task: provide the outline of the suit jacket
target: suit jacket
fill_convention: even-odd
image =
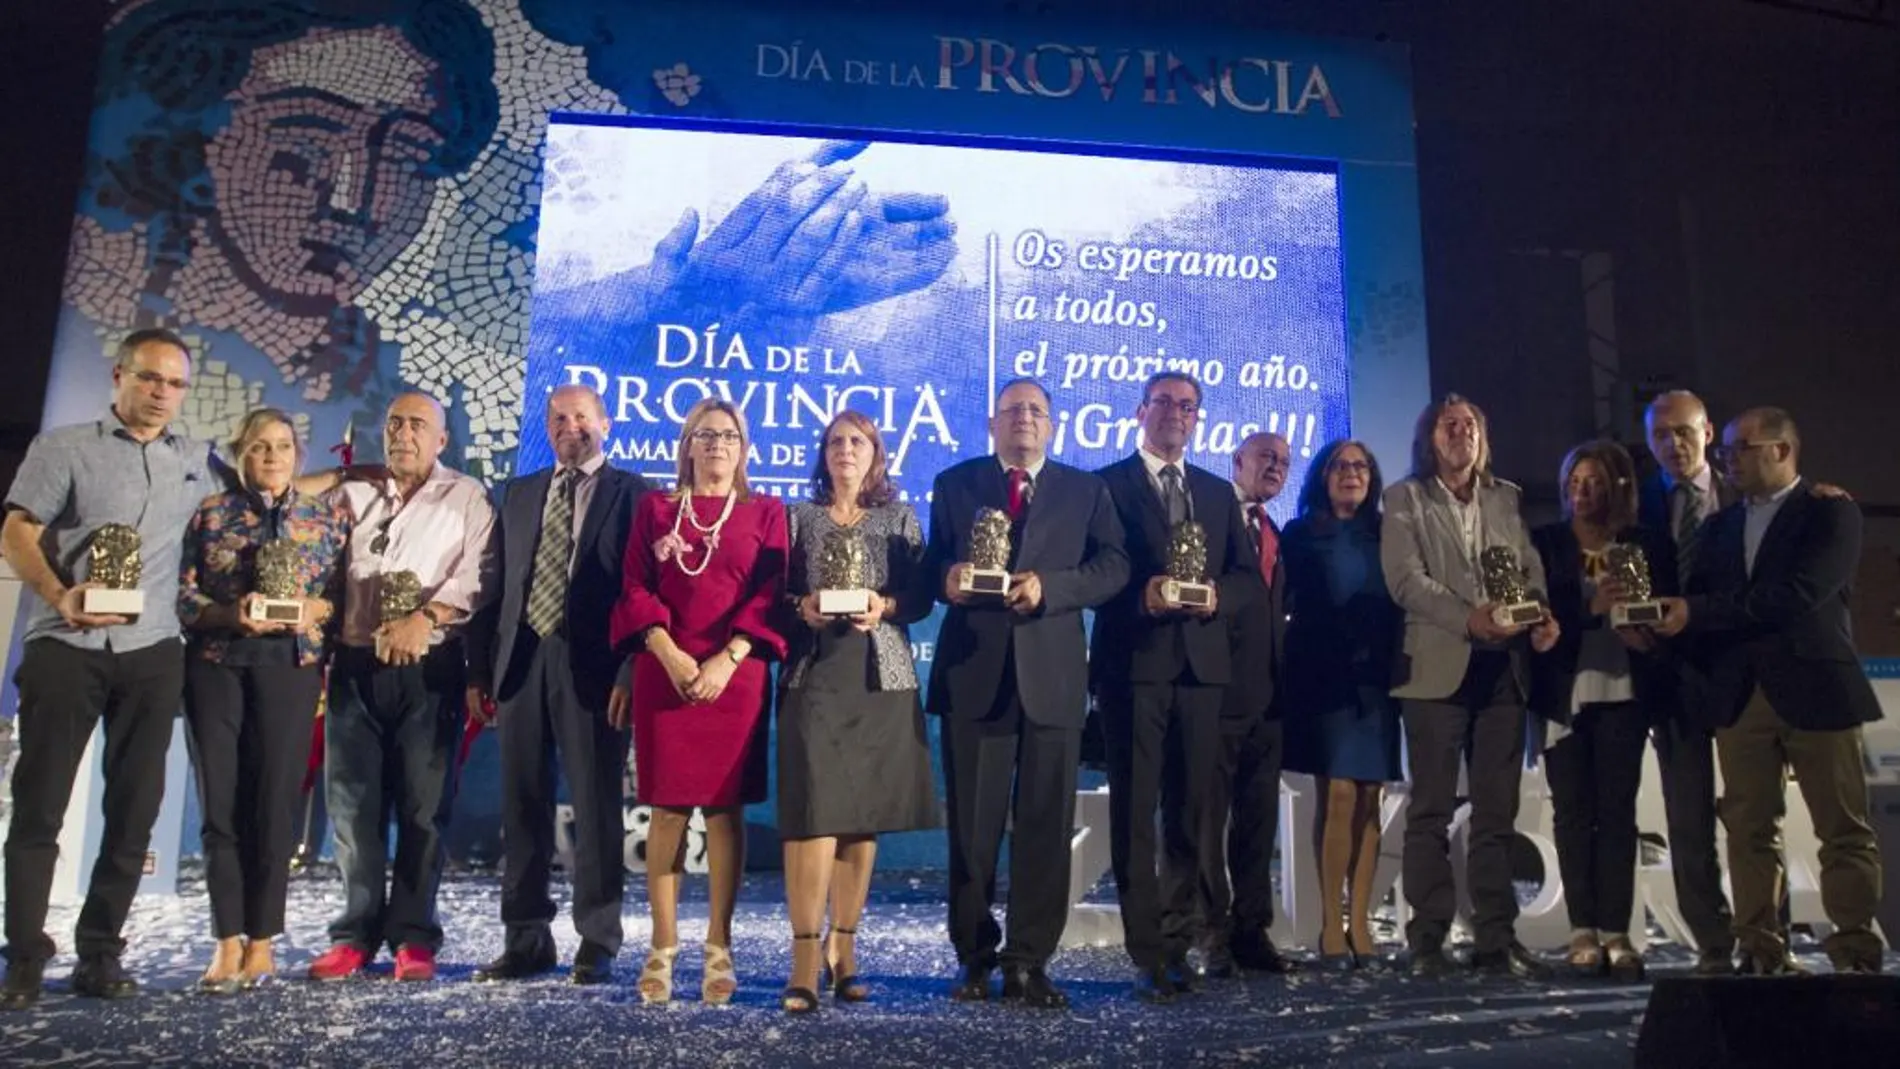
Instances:
[[[576,690],[586,702],[603,704],[619,672],[620,661],[611,648],[608,635],[609,617],[621,589],[622,565],[637,499],[651,487],[643,477],[603,464],[574,548],[574,561],[565,609],[565,634],[570,647]],[[503,487],[491,543],[502,588],[471,621],[467,631],[470,678],[498,698],[508,695],[520,684],[512,657],[525,615],[534,558],[541,533],[543,509],[554,471],[546,469],[509,480]]]
[[[1585,633],[1611,626],[1607,618],[1591,614],[1585,594],[1581,547],[1568,520],[1535,529],[1531,537],[1544,567],[1551,611],[1561,627],[1558,644],[1545,654],[1532,659],[1531,709],[1548,720],[1569,723],[1578,662]],[[1675,703],[1676,675],[1665,652],[1645,653],[1629,650],[1632,682],[1636,697],[1654,721],[1667,716]],[[1674,542],[1665,530],[1638,525],[1616,533],[1615,541],[1641,546],[1650,564],[1652,594],[1656,597],[1676,596],[1680,591],[1675,566]]]
[[[1487,601],[1469,558],[1449,494],[1436,479],[1411,476],[1388,488],[1383,496],[1381,563],[1389,591],[1405,616],[1401,650],[1394,663],[1393,697],[1442,701],[1455,693],[1465,678],[1473,645],[1466,626],[1471,610]],[[1503,546],[1514,550],[1520,566],[1528,570],[1531,595],[1542,600],[1546,584],[1542,562],[1531,542],[1520,512],[1521,488],[1500,478],[1481,479],[1474,496],[1480,508],[1483,547]],[[1519,682],[1528,696],[1529,681],[1524,655],[1529,643],[1522,635],[1508,645]]]
[[[1011,570],[1036,572],[1042,587],[1042,606],[1032,614],[1017,613],[994,598],[949,607],[942,624],[928,682],[927,709],[934,714],[978,720],[992,712],[1001,687],[1014,684],[1027,718],[1042,725],[1081,728],[1086,711],[1086,651],[1081,610],[1099,605],[1125,584],[1128,571],[1121,530],[1105,487],[1095,475],[1046,459],[1023,519],[1013,534]],[[993,454],[965,461],[941,472],[934,482],[925,566],[937,598],[943,599],[944,580],[951,566],[970,559],[970,534],[978,509],[1007,507],[1005,472]],[[1005,664],[1014,656],[1013,680],[1004,679]]]
[[[1207,532],[1207,575],[1217,588],[1215,616],[1207,618],[1183,615],[1152,617],[1141,612],[1142,594],[1151,577],[1165,573],[1170,533],[1163,504],[1138,454],[1099,471],[1127,537],[1128,573],[1124,586],[1098,610],[1092,633],[1089,665],[1092,686],[1097,690],[1137,683],[1191,682],[1222,687],[1233,681],[1233,623],[1253,602],[1265,599],[1255,553],[1230,482],[1193,465],[1184,463],[1185,484],[1191,503],[1191,515]]]
[[[1689,709],[1713,729],[1734,724],[1758,684],[1779,716],[1797,729],[1841,730],[1880,719],[1882,712],[1853,645],[1849,608],[1852,582],[1861,555],[1862,519],[1858,506],[1846,499],[1816,497],[1803,483],[1790,494],[1762,536],[1752,577],[1746,572],[1744,536],[1745,506],[1737,502],[1710,519],[1687,588],[1692,655],[1700,672],[1690,674]]]
[[[1234,614],[1230,631],[1230,658],[1235,668],[1223,702],[1222,718],[1231,722],[1244,722],[1261,717],[1277,719],[1280,711],[1275,701],[1284,663],[1287,627],[1286,590],[1288,581],[1285,540],[1279,527],[1269,516],[1266,521],[1280,539],[1281,550],[1275,561],[1271,585],[1263,589],[1256,580],[1254,595]],[[1241,505],[1242,528],[1256,554],[1254,576],[1258,576],[1257,543],[1253,543]]]
[[[1674,534],[1670,511],[1670,493],[1662,471],[1655,471],[1648,475],[1639,486],[1638,526],[1662,534],[1673,550]],[[1738,494],[1728,482],[1717,473],[1711,479],[1716,499],[1717,510],[1728,507],[1737,500]]]

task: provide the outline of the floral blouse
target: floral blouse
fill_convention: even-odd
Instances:
[[[257,548],[276,537],[290,540],[298,548],[296,572],[305,597],[327,599],[341,609],[343,571],[340,567],[350,528],[348,515],[339,501],[291,491],[276,519],[277,530],[272,532],[272,517],[258,496],[247,490],[236,490],[206,497],[188,525],[182,554],[178,616],[186,628],[192,628],[208,604],[234,605],[254,588],[254,560]],[[202,631],[191,635],[193,648],[208,660],[219,661],[235,635],[224,631]],[[325,637],[299,633],[296,637],[298,665],[315,664],[322,656]],[[332,615],[332,624],[341,617],[340,610]]]

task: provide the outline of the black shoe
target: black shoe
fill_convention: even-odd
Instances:
[[[584,942],[576,953],[570,975],[571,984],[581,986],[590,986],[608,983],[614,978],[614,955],[599,945]]]
[[[1138,969],[1133,986],[1133,993],[1138,1000],[1150,1004],[1165,1004],[1173,1001],[1176,993],[1176,989],[1167,968]]]
[[[1276,974],[1287,974],[1295,971],[1295,965],[1280,953],[1263,929],[1254,933],[1238,936],[1232,942],[1232,957],[1239,967],[1246,970]]]
[[[1699,952],[1697,960],[1692,970],[1692,974],[1699,977],[1734,976],[1737,971],[1733,948],[1720,949],[1707,949]]]
[[[1455,965],[1445,954],[1440,945],[1420,945],[1412,948],[1409,954],[1408,970],[1411,976],[1422,979],[1437,979],[1450,975]]]
[[[951,991],[952,1000],[963,1002],[986,1002],[991,996],[990,982],[994,966],[986,964],[964,966],[956,984]]]
[[[1224,943],[1209,943],[1196,948],[1190,952],[1190,962],[1198,976],[1209,979],[1228,979],[1238,975],[1239,967],[1232,950]]]
[[[110,956],[99,956],[84,959],[76,966],[71,976],[71,985],[74,994],[82,997],[119,1000],[135,997],[139,992],[139,984],[125,974],[119,958]]]
[[[37,1004],[41,995],[46,961],[42,959],[23,959],[9,960],[6,970],[4,984],[0,986],[0,1011],[14,1011],[27,1009]]]
[[[1779,977],[1806,977],[1812,975],[1810,971],[1796,961],[1791,954],[1784,951],[1779,955],[1759,955],[1745,951],[1740,957],[1738,974],[1748,976]]]
[[[543,946],[540,950],[531,952],[515,949],[507,949],[497,958],[474,971],[473,980],[483,983],[526,979],[553,970],[556,966],[556,959],[552,948]]]
[[[1553,968],[1523,945],[1514,941],[1505,950],[1474,952],[1471,961],[1472,968],[1481,973],[1492,975],[1510,975],[1520,979],[1541,981],[1551,979],[1554,974]]]
[[[1069,1004],[1067,996],[1053,984],[1042,967],[1015,966],[1006,969],[1003,983],[1002,996],[1005,1000],[1019,1001],[1029,1008],[1042,1009],[1066,1009]]]
[[[1197,976],[1185,953],[1181,952],[1170,956],[1165,966],[1166,976],[1177,994],[1193,994],[1197,987]]]

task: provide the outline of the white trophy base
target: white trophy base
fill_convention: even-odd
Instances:
[[[249,618],[255,623],[285,623],[300,626],[304,623],[304,603],[297,599],[275,599],[258,597],[251,600],[248,613]]]
[[[142,614],[145,604],[144,592],[139,589],[115,589],[94,587],[86,589],[82,594],[81,610],[86,614],[134,617]]]
[[[1169,607],[1175,609],[1202,609],[1214,604],[1213,585],[1205,583],[1194,583],[1168,579],[1163,582],[1161,592],[1163,602]]]
[[[1003,569],[989,569],[970,567],[963,571],[959,584],[960,591],[967,594],[996,595],[1006,595],[1010,587],[1010,573]]]
[[[1497,606],[1493,612],[1493,620],[1499,626],[1505,628],[1515,628],[1528,625],[1533,625],[1544,619],[1547,614],[1542,604],[1535,601],[1520,601]]]
[[[1613,603],[1609,615],[1612,626],[1616,628],[1649,626],[1659,624],[1663,621],[1665,613],[1662,602],[1654,600]]]
[[[861,590],[822,590],[818,592],[818,613],[824,616],[855,616],[870,612],[872,597],[872,591]]]

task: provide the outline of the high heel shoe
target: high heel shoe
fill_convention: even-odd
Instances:
[[[242,949],[235,937],[227,940],[221,940],[212,962],[196,985],[198,992],[216,996],[228,996],[240,993],[245,987],[241,971]]]
[[[680,948],[676,946],[652,948],[644,965],[637,985],[642,1002],[649,1005],[669,1003],[672,993],[674,964]]]
[[[1338,934],[1342,943],[1347,943],[1347,949],[1339,951],[1330,951],[1326,949],[1327,939],[1325,933],[1320,937],[1317,964],[1320,970],[1332,972],[1349,972],[1359,967],[1358,959],[1342,933],[1331,933]]]
[[[786,1013],[799,1015],[813,1013],[819,1009],[819,996],[813,988],[798,986],[794,983],[788,985],[781,994],[781,1006]],[[795,942],[821,939],[819,932],[809,934],[794,934],[793,938]],[[796,972],[796,960],[797,954],[795,945],[794,954],[794,972]]]
[[[701,992],[702,1000],[706,1005],[723,1006],[728,1004],[737,990],[737,980],[730,948],[707,943],[703,947],[704,961]]]
[[[820,985],[830,989],[837,1000],[854,1003],[868,1001],[870,993],[869,988],[855,973],[841,974],[834,964],[828,949]],[[855,942],[856,928],[833,927],[830,934],[847,936]]]

